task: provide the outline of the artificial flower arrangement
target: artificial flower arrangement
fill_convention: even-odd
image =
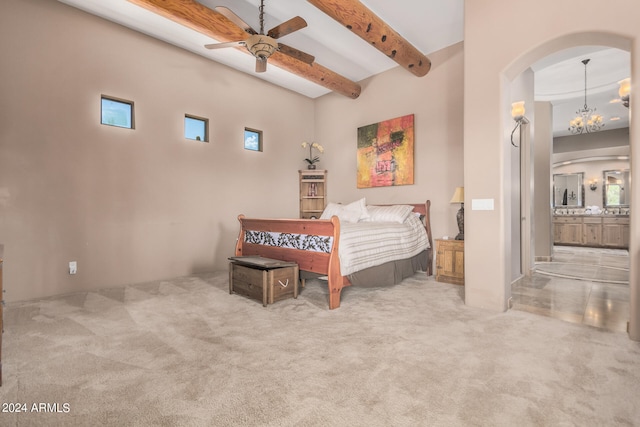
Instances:
[[[314,164],[320,160],[319,156],[313,156],[313,151],[314,147],[319,153],[324,153],[324,149],[322,145],[319,144],[314,142],[312,143],[302,142],[302,147],[305,148],[309,147],[309,157],[304,159],[309,165],[309,168],[315,168]]]

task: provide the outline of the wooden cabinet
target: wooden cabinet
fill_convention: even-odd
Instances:
[[[566,245],[596,247],[625,248],[629,248],[629,216],[554,216],[553,221],[553,228],[554,244],[559,245]]]
[[[584,217],[583,220],[582,232],[583,232],[582,240],[582,244],[587,246],[596,247],[601,246],[602,242],[601,233],[602,235],[602,226],[600,218],[588,218]]]
[[[569,245],[582,245],[583,232],[582,225],[582,218],[578,217],[554,217],[553,223],[554,229],[554,243]]]
[[[452,240],[436,239],[436,281],[450,283],[460,285],[464,285],[464,240]]]
[[[299,186],[300,194],[299,198],[300,208],[300,218],[309,219],[316,219],[320,217],[326,205],[327,189],[327,170],[299,170]]]
[[[603,218],[602,227],[602,245],[608,247],[617,247],[628,248],[629,244],[629,237],[630,233],[629,226],[629,218],[615,217],[617,218]]]

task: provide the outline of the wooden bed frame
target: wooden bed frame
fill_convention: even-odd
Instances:
[[[296,262],[301,270],[328,276],[329,300],[329,308],[334,309],[340,307],[340,299],[342,288],[352,285],[347,277],[341,275],[338,253],[340,241],[340,220],[335,216],[329,220],[307,219],[263,219],[247,218],[243,215],[239,215],[240,231],[235,250],[235,256],[259,256],[286,261]],[[245,242],[245,235],[247,231],[259,231],[310,235],[332,237],[333,241],[330,253],[303,250],[264,245]],[[414,207],[413,211],[423,216],[430,247],[427,251],[427,269],[426,274],[429,276],[433,274],[433,245],[430,221],[430,199],[424,204],[409,204]]]

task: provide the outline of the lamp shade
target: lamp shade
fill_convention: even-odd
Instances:
[[[630,78],[626,78],[617,83],[619,83],[619,96],[622,98],[628,97],[630,93],[631,88],[630,85]]]
[[[457,187],[451,200],[450,199],[450,203],[464,203],[464,187]]]
[[[523,101],[518,101],[520,102],[516,102],[512,103],[512,108],[511,112],[512,116],[513,119],[518,120],[522,118],[525,114],[525,106],[524,108],[525,102]]]

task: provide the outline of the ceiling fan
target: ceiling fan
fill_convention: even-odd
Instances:
[[[268,58],[276,51],[280,52],[308,64],[313,64],[315,57],[299,50],[278,42],[277,39],[303,28],[307,26],[306,22],[303,18],[296,16],[264,33],[264,0],[262,0],[259,7],[260,33],[258,33],[227,7],[219,6],[213,9],[224,16],[244,31],[249,34],[248,39],[221,43],[209,44],[205,45],[206,48],[213,49],[232,47],[245,46],[249,52],[256,58],[256,66],[255,71],[259,73],[266,71],[267,63]]]

